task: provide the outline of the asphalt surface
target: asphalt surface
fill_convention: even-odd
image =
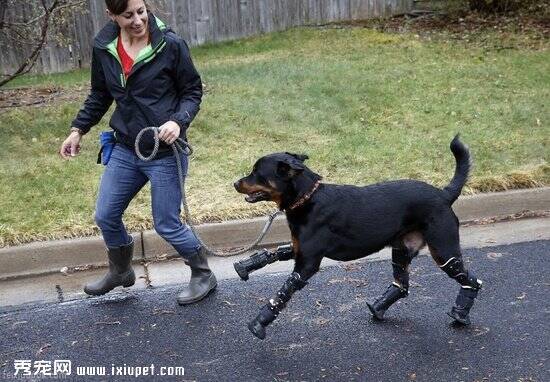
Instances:
[[[466,250],[464,256],[480,279],[484,280],[484,288],[471,313],[472,325],[466,328],[454,326],[446,313],[454,301],[459,286],[438,269],[429,257],[419,257],[412,263],[410,296],[394,305],[386,314],[386,321],[381,323],[372,320],[365,304],[380,295],[391,281],[391,264],[385,261],[333,266],[325,268],[313,278],[308,286],[294,296],[287,308],[268,329],[264,342],[252,336],[245,325],[286,280],[287,274],[252,276],[248,282],[232,279],[220,281],[218,290],[207,299],[192,306],[180,307],[175,303],[176,287],[166,287],[138,291],[116,292],[107,296],[63,303],[27,306],[0,310],[0,380],[14,380],[14,360],[46,361],[71,360],[73,374],[64,380],[124,380],[275,381],[291,380],[364,381],[550,381],[549,297],[550,277],[550,240],[503,246]],[[185,376],[128,377],[108,376],[113,367],[144,367],[152,364],[157,368],[184,366]],[[107,377],[75,377],[77,366],[106,366]]]

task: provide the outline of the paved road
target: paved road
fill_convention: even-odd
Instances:
[[[286,274],[253,276],[247,283],[234,279],[220,282],[219,290],[204,302],[184,308],[177,307],[174,300],[177,289],[170,287],[141,291],[119,292],[110,296],[57,304],[26,306],[17,310],[0,310],[0,380],[14,378],[14,360],[30,360],[34,369],[38,361],[72,360],[72,381],[77,366],[104,366],[108,375],[112,367],[124,367],[155,365],[156,373],[160,367],[185,366],[185,377],[155,377],[160,381],[182,380],[239,381],[320,380],[337,381],[550,381],[549,293],[550,277],[550,241],[534,242],[465,251],[465,256],[486,287],[472,312],[473,325],[467,328],[454,327],[445,313],[453,303],[458,287],[427,257],[418,257],[412,265],[411,295],[388,310],[386,322],[373,322],[364,303],[383,292],[391,279],[391,265],[385,261],[327,267],[320,272],[305,289],[297,293],[286,310],[268,330],[268,338],[262,342],[249,333],[245,324],[286,279]],[[110,377],[93,380],[151,380],[151,377]]]

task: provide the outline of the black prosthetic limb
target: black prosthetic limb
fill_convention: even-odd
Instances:
[[[248,328],[254,335],[260,339],[264,339],[266,335],[265,328],[276,319],[280,312],[285,308],[286,304],[294,293],[307,285],[307,281],[302,280],[300,274],[294,271],[285,282],[282,288],[278,291],[276,296],[270,300],[266,305],[262,307],[257,317],[248,324]]]
[[[279,246],[273,253],[265,249],[255,253],[248,258],[235,263],[234,264],[234,268],[241,279],[245,281],[248,280],[250,273],[276,261],[285,261],[294,258],[294,254],[291,245],[287,245]]]
[[[383,317],[387,309],[394,303],[398,300],[407,296],[408,294],[408,290],[401,288],[397,283],[392,283],[387,289],[385,293],[380,297],[372,304],[367,302],[367,305],[371,312],[374,318],[378,320],[383,320]]]
[[[457,322],[463,325],[470,325],[469,313],[480,290],[482,286],[482,281],[476,278],[473,273],[465,269],[461,258],[453,257],[440,267],[441,269],[451,277],[457,281],[461,286],[454,305],[448,315],[451,317]]]
[[[388,288],[385,293],[371,304],[367,302],[367,306],[375,319],[382,320],[387,309],[398,300],[408,296],[409,278],[408,266],[411,260],[415,257],[417,253],[409,254],[407,250],[395,248],[392,251],[392,264],[394,281]]]

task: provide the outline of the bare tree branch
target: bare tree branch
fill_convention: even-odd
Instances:
[[[59,4],[59,0],[55,0],[50,7],[47,7],[46,0],[41,0],[45,10],[45,16],[42,24],[39,42],[29,56],[20,66],[13,74],[6,76],[8,77],[0,81],[0,87],[1,87],[18,76],[29,72],[32,68],[36,62],[42,49],[46,42],[47,38],[47,34],[50,22],[50,17],[52,13],[56,8]]]
[[[64,9],[78,6],[84,4],[87,0],[53,0],[49,6],[47,0],[39,0],[43,9],[41,14],[26,21],[18,22],[10,22],[6,21],[7,8],[9,0],[0,0],[0,28],[10,32],[5,34],[9,40],[13,36],[19,37],[19,44],[25,44],[29,41],[35,41],[27,44],[34,46],[34,47],[28,56],[14,73],[10,74],[0,74],[0,87],[1,87],[15,78],[21,75],[28,73],[34,66],[39,57],[42,50],[47,42],[49,29],[53,28],[52,21],[52,16],[56,13]],[[34,38],[29,38],[29,35],[36,36],[32,27],[38,23],[41,25],[40,31],[38,39]]]
[[[9,26],[16,27],[20,27],[29,26],[37,22],[46,16],[48,12],[43,12],[43,13],[27,21],[23,22],[4,22],[4,25]],[[57,6],[56,8],[51,10],[50,13],[57,12],[65,8],[73,7],[84,4],[87,0],[79,0]],[[1,1],[8,1],[6,0],[0,0],[0,7],[1,5]]]

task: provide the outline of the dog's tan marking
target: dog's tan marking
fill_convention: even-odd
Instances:
[[[267,193],[269,196],[269,201],[275,202],[280,209],[282,201],[281,194],[274,189],[260,185],[256,184],[250,184],[246,182],[242,181],[238,187],[238,191],[245,194],[250,194],[261,191]],[[269,186],[272,186],[271,182]]]
[[[257,184],[250,184],[244,181],[240,183],[239,192],[247,194],[250,194],[256,192],[262,191],[271,194],[272,190],[266,187],[261,186]]]
[[[426,245],[423,235],[419,232],[417,231],[413,231],[404,235],[402,240],[403,244],[409,251],[413,252],[413,253],[418,251]]]
[[[281,209],[282,199],[282,193],[278,192],[276,186],[272,181],[268,181],[269,186],[270,186],[273,188],[269,191],[265,191],[270,193],[270,200],[276,203],[278,208]]]
[[[295,256],[299,256],[298,255],[300,251],[299,243],[298,239],[294,236],[292,235],[291,237],[293,252]]]

